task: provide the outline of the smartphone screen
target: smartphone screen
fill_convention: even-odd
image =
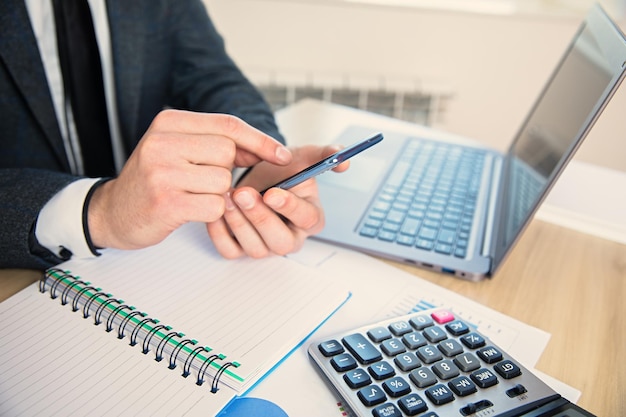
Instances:
[[[326,158],[279,182],[261,192],[262,195],[271,188],[277,188],[288,189],[295,186],[328,170],[332,169],[343,162],[383,140],[383,135],[379,132],[378,134],[345,148]]]

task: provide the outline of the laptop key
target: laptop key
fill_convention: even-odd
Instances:
[[[405,213],[404,211],[401,211],[393,209],[391,210],[390,210],[386,218],[388,222],[397,223],[402,223],[406,214]]]
[[[373,210],[371,211],[370,211],[368,216],[369,216],[370,219],[381,220],[381,221],[385,219],[386,215],[384,212],[382,212]]]
[[[435,246],[435,251],[439,253],[446,254],[451,254],[452,252],[452,246],[447,244],[439,243],[438,242]]]
[[[377,219],[368,218],[364,223],[364,226],[370,227],[376,229],[380,228],[381,227],[383,222],[381,220]]]
[[[454,244],[454,243],[456,239],[456,234],[455,232],[448,229],[442,229],[440,232],[437,240],[442,243],[450,245]]]
[[[393,233],[399,232],[400,228],[401,228],[401,224],[389,222],[385,222],[382,226],[383,229],[390,232],[395,232]]]
[[[423,223],[424,226],[433,229],[439,229],[441,226],[441,222],[437,220],[427,219],[425,219]]]
[[[422,228],[419,234],[420,239],[430,240],[434,240],[437,234],[437,230],[432,228]]]
[[[434,242],[429,240],[423,239],[418,239],[416,243],[416,247],[427,250],[432,250],[434,246]]]
[[[362,227],[359,233],[361,236],[373,238],[377,236],[378,234],[378,229],[370,227]]]
[[[372,209],[373,210],[381,212],[387,212],[389,211],[391,207],[391,203],[387,201],[384,201],[379,199],[373,204]]]
[[[392,242],[396,240],[396,233],[384,230],[380,230],[378,233],[378,238],[383,241]]]
[[[444,220],[441,225],[442,225],[443,228],[450,230],[456,231],[457,227],[458,229],[458,224],[457,222],[449,221]]]
[[[419,229],[421,223],[420,220],[412,218],[408,218],[403,224],[401,230],[400,229],[401,234],[405,235],[414,236],[416,235]]]
[[[415,239],[414,237],[401,234],[397,237],[396,242],[399,244],[406,246],[410,246],[412,247],[415,243]]]

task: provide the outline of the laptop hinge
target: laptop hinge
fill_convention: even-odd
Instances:
[[[481,254],[486,257],[492,257],[494,253],[493,247],[495,243],[494,241],[497,222],[498,200],[498,196],[500,192],[500,184],[502,177],[502,168],[504,158],[498,157],[493,159],[493,164],[491,184],[490,184],[486,219],[485,223],[483,244],[481,250]]]

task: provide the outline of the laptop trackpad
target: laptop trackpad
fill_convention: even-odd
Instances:
[[[326,173],[318,178],[319,183],[345,188],[362,192],[370,192],[375,185],[381,180],[382,172],[386,165],[386,161],[381,158],[372,157],[364,155],[358,155],[350,162],[350,167],[347,171],[340,173]]]

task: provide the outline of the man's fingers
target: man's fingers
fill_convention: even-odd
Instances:
[[[236,259],[245,255],[245,253],[239,244],[237,240],[232,234],[228,226],[223,218],[221,218],[214,222],[206,223],[207,231],[216,249],[220,255],[227,259]]]
[[[150,128],[166,133],[184,134],[226,138],[232,140],[237,148],[243,152],[239,157],[241,166],[247,166],[257,162],[256,158],[280,165],[288,164],[292,159],[291,153],[286,147],[276,140],[253,127],[235,116],[224,114],[212,114],[175,110],[164,110],[156,116]]]
[[[224,218],[240,246],[247,255],[253,258],[259,258],[267,256],[270,252],[267,245],[267,239],[263,237],[263,232],[268,229],[272,230],[277,234],[283,225],[274,213],[262,204],[260,196],[254,190],[247,190],[242,192],[237,192],[232,198],[236,201],[236,205],[227,195],[226,199],[227,203]]]
[[[298,249],[306,236],[319,231],[323,225],[323,218],[318,207],[305,199],[301,198],[290,192],[278,189],[271,189],[262,199],[257,191],[247,188],[236,190],[233,197],[241,213],[234,215],[227,209],[225,213],[225,218],[246,252],[251,256],[263,255],[262,251],[266,248],[273,253],[283,255]],[[251,239],[253,245],[245,246],[247,239]],[[264,248],[256,241],[259,237],[264,244]],[[258,251],[255,255],[251,254],[252,250]]]
[[[275,188],[268,191],[264,196],[264,201],[267,205],[292,223],[295,228],[303,230],[310,234],[314,234],[320,231],[324,223],[323,211],[317,206],[310,201],[298,197],[294,194],[285,190]]]

